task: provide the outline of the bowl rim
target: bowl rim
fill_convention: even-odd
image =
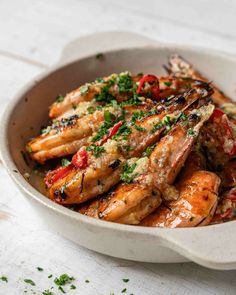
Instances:
[[[89,55],[86,55],[80,58],[73,58],[64,62],[55,65],[44,71],[35,77],[17,92],[8,104],[2,116],[2,121],[1,125],[2,131],[0,134],[0,152],[2,161],[8,173],[21,190],[27,195],[42,205],[52,210],[58,214],[61,214],[71,219],[98,227],[124,232],[141,234],[155,236],[164,235],[174,230],[175,232],[180,234],[184,232],[199,232],[208,231],[214,228],[221,228],[225,230],[231,224],[236,222],[234,221],[204,227],[178,228],[173,229],[163,228],[143,227],[131,225],[121,224],[101,220],[86,216],[55,203],[37,190],[31,185],[27,181],[24,177],[18,170],[10,153],[8,141],[8,127],[11,120],[11,117],[18,103],[23,99],[24,95],[36,85],[56,71],[71,65],[76,62],[94,57],[94,53]],[[162,44],[157,44],[142,46],[138,46],[120,49],[104,50],[104,54],[112,53],[123,51],[163,49],[184,50],[195,53],[200,53],[202,52],[209,55],[224,58],[230,61],[236,61],[236,58],[230,54],[215,50],[193,46],[170,44],[172,43]],[[13,172],[17,169],[18,173]]]

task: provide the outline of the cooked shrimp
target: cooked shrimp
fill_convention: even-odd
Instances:
[[[135,76],[131,76],[131,74],[127,72],[117,75],[116,73],[102,79],[98,79],[91,83],[88,83],[69,93],[65,97],[62,101],[54,103],[50,108],[49,117],[52,119],[58,119],[68,117],[76,114],[80,116],[83,115],[88,107],[96,108],[97,104],[102,104],[114,100],[118,102],[127,100],[133,97],[133,91],[138,85],[143,76],[142,74]],[[159,89],[159,98],[165,98],[171,95],[176,95],[185,92],[186,90],[196,86],[194,82],[192,83],[183,79],[179,79],[168,77],[161,77],[158,79]]]
[[[187,120],[187,124],[180,124],[173,128],[172,132],[168,134],[168,136],[162,139],[159,145],[159,149],[154,150],[150,158],[152,172],[156,174],[156,184],[162,192],[164,199],[168,200],[170,195],[172,191],[169,186],[174,180],[176,176],[182,167],[181,165],[176,164],[181,163],[183,165],[189,153],[189,151],[192,147],[203,125],[209,118],[212,114],[214,109],[213,105],[210,104],[206,106],[202,106],[199,110],[193,110],[189,115]]]
[[[178,198],[178,194],[177,190],[170,186],[174,181],[179,171],[182,167],[186,159],[189,154],[198,135],[201,127],[211,114],[213,110],[213,106],[202,106],[199,111],[199,115],[192,121],[187,119],[187,124],[179,123],[165,136],[161,140],[156,146],[149,159],[146,158],[146,166],[145,163],[145,157],[134,161],[136,166],[132,173],[135,175],[141,171],[141,175],[135,176],[134,183],[128,184],[122,184],[109,195],[101,198],[101,206],[97,200],[84,210],[84,214],[106,220],[120,223],[137,224],[160,205],[161,201],[161,191],[165,193],[165,199],[169,199]],[[194,136],[189,136],[188,131],[190,127],[194,129]],[[192,118],[192,113],[190,113],[188,118]],[[96,210],[90,209],[96,207]]]
[[[45,129],[43,134],[35,138],[27,144],[26,148],[30,153],[31,158],[42,164],[47,160],[52,158],[61,157],[76,153],[79,149],[81,147],[89,144],[92,134],[96,133],[104,122],[104,112],[111,112],[113,116],[118,117],[122,115],[122,108],[115,109],[111,107],[107,107],[102,110],[98,110],[81,118],[76,115],[56,121]],[[124,106],[123,109],[125,113],[125,119],[129,120],[133,113],[138,111],[147,112],[156,106],[150,102],[148,103],[142,103],[138,106]]]
[[[121,130],[120,135],[116,134],[117,140],[108,140],[108,142],[103,145],[103,152],[102,156],[98,158],[94,157],[92,153],[88,154],[90,159],[88,168],[84,170],[78,170],[77,173],[69,173],[64,180],[63,178],[53,184],[49,189],[49,197],[58,201],[60,196],[60,192],[63,186],[63,195],[68,196],[65,198],[61,198],[60,202],[64,204],[81,203],[87,200],[105,192],[119,181],[118,177],[110,178],[112,171],[109,167],[114,161],[118,161],[122,162],[126,159],[136,156],[140,156],[147,147],[157,142],[163,130],[163,124],[161,120],[166,117],[167,113],[163,112],[160,114],[156,114],[145,118],[137,125],[129,127],[126,124]],[[200,119],[200,123],[205,121],[207,117],[206,113],[212,112],[214,107],[210,105],[207,110],[204,106],[199,109],[199,114],[193,114],[197,119],[193,125]],[[189,92],[189,96],[194,98],[194,102],[202,97],[197,90]],[[80,187],[83,178],[84,187],[88,188],[81,192]],[[192,130],[193,133],[197,132],[202,123],[195,125],[196,130]],[[179,109],[179,105],[176,107],[174,103],[169,110]],[[91,178],[92,182],[96,187],[91,190]],[[183,112],[179,111],[177,117]],[[117,170],[113,171],[116,175]],[[192,107],[192,100],[190,106]],[[139,127],[137,131],[137,126]],[[108,179],[109,175],[109,184]]]
[[[229,103],[236,111],[236,109],[235,105],[231,99],[227,96],[218,88],[207,79],[194,69],[194,67],[178,55],[172,55],[169,60],[169,68],[167,68],[170,74],[171,74],[175,77],[184,78],[188,78],[203,81],[207,83],[210,83],[214,91],[214,93],[212,97],[214,103],[220,107],[224,108],[224,106],[228,106],[229,109]]]
[[[132,91],[135,84],[143,75],[133,76],[133,77],[127,72],[118,75],[117,74],[113,74],[109,76],[102,79],[98,79],[92,83],[88,83],[71,92],[67,94],[63,100],[59,102],[55,102],[50,108],[49,117],[54,119],[60,117],[64,114],[68,112],[72,109],[76,109],[79,103],[84,102],[90,102],[94,99],[98,102],[108,102],[115,98],[119,102],[125,100],[132,97],[133,93]]]
[[[209,224],[215,211],[217,204],[217,198],[220,182],[220,178],[214,173],[202,170],[198,165],[199,161],[194,160],[195,155],[191,154],[184,167],[176,187],[179,191],[180,195],[178,199],[174,201],[166,202],[162,205],[153,213],[144,219],[141,223],[142,226],[165,227],[173,228],[178,227],[188,227],[201,226]]]

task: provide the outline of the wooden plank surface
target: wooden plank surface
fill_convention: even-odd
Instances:
[[[144,2],[140,0],[121,1],[46,0],[37,1],[23,0],[19,1],[9,0],[0,0],[0,81],[1,91],[0,100],[0,113],[19,88],[48,66],[56,62],[60,55],[62,48],[70,41],[77,37],[90,33],[107,30],[128,30],[146,35],[159,40],[210,47],[236,54],[236,20],[235,16],[236,6],[234,1],[223,1],[203,0],[199,1],[179,0],[158,1],[152,0]],[[0,276],[5,275],[10,279],[8,283],[0,281],[0,294],[6,295],[25,294],[39,294],[53,285],[53,279],[47,279],[48,274],[58,275],[66,272],[79,280],[75,282],[77,289],[68,291],[68,294],[121,294],[122,289],[127,288],[126,294],[142,295],[147,294],[181,294],[204,294],[236,294],[236,271],[217,271],[209,270],[191,263],[187,264],[158,264],[138,263],[116,259],[97,254],[78,246],[51,232],[34,210],[17,190],[1,165],[0,167]],[[36,282],[36,287],[26,286],[24,278],[30,278]],[[44,271],[39,273],[36,269],[37,266],[43,267]],[[123,283],[122,278],[130,278],[128,283]],[[55,290],[54,294],[63,294],[59,291]],[[87,278],[91,283],[84,283]]]

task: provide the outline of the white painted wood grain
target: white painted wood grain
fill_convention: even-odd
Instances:
[[[234,18],[235,12],[235,1],[201,0],[203,1],[183,0],[149,0],[144,3],[140,0],[136,1],[132,0],[131,1],[101,0],[97,1],[89,0],[84,1],[80,0],[43,0],[39,1],[23,0],[19,1],[11,0],[0,0],[0,7],[1,14],[0,23],[1,32],[0,36],[0,49],[24,56],[47,64],[51,64],[55,62],[59,56],[62,47],[69,41],[79,36],[99,31],[110,30],[128,30],[145,34],[156,39],[172,42],[183,43],[187,43],[219,49],[234,53],[236,53],[236,43],[235,22]]]
[[[53,64],[59,58],[62,47],[69,41],[86,34],[106,30],[128,30],[144,34],[150,37],[168,42],[187,43],[219,49],[236,54],[236,20],[235,16],[236,8],[235,1],[200,0],[196,1],[188,0],[149,1],[133,0],[127,1],[101,0],[97,1],[87,0],[20,0],[0,0],[0,7],[0,112],[19,88],[43,69],[45,65]],[[31,278],[37,283],[35,289],[39,295],[42,290],[49,288],[53,283],[46,277],[51,273],[57,275],[66,272],[74,276],[78,279],[76,283],[78,289],[67,294],[75,294],[90,295],[99,294],[108,295],[112,292],[120,295],[123,288],[127,288],[126,294],[132,293],[138,295],[148,294],[153,295],[167,295],[172,294],[187,295],[236,294],[236,271],[217,271],[209,270],[191,263],[187,264],[156,264],[138,263],[116,259],[97,254],[76,245],[49,231],[48,227],[18,191],[3,169],[0,165],[0,275],[7,275],[9,279],[9,284],[0,281],[0,295],[15,295],[24,294],[25,287],[24,278]],[[38,265],[46,269],[42,273],[35,270]],[[126,284],[122,283],[122,278],[129,278],[130,282]],[[89,279],[90,283],[86,284],[84,279]],[[29,287],[28,294],[32,294]],[[56,291],[55,294],[63,294]]]

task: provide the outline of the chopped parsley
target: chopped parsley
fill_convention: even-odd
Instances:
[[[70,289],[74,290],[75,288],[76,290],[76,286],[72,284],[70,287]]]
[[[1,280],[7,283],[8,282],[8,278],[5,276],[1,276],[0,279]]]
[[[56,98],[56,102],[58,102],[58,103],[63,101],[65,97],[62,95],[58,95]]]
[[[51,126],[47,126],[47,127],[41,129],[40,132],[41,134],[45,135],[49,133],[51,131],[52,127]]]
[[[114,123],[116,122],[114,114],[110,113],[109,111],[105,111],[104,114],[104,122],[100,127],[96,134],[92,139],[92,140],[90,141],[95,142],[99,140],[105,135],[106,135],[109,129],[109,128],[113,127]]]
[[[90,114],[93,114],[95,112],[95,108],[92,106],[91,106],[87,108],[87,112]]]
[[[129,282],[129,279],[124,278],[124,279],[121,280],[126,283]]]
[[[190,127],[187,131],[187,135],[191,137],[196,137],[197,136],[197,132],[191,128]]]
[[[70,283],[76,279],[73,277],[71,277],[67,274],[62,274],[61,276],[57,277],[54,279],[54,283],[59,286],[63,286],[69,283]]]
[[[154,125],[150,132],[151,134],[157,132],[155,131],[162,129],[160,128],[164,127],[164,125],[161,121],[160,123],[154,124]]]
[[[125,293],[127,290],[125,287],[121,292],[121,293]]]
[[[117,132],[113,137],[115,139],[117,139],[121,136],[125,137],[124,138],[131,133],[131,129],[126,123],[122,123],[124,124],[119,128]]]
[[[89,283],[91,282],[87,279],[86,278],[85,283]]]
[[[34,281],[30,279],[24,279],[24,282],[31,285],[31,286],[35,286],[36,285]]]
[[[89,84],[86,84],[80,87],[80,92],[82,95],[86,94],[89,90]]]
[[[111,100],[110,104],[114,109],[118,109],[119,107],[119,106],[116,100]]]
[[[165,84],[165,85],[169,87],[173,84],[171,83],[173,82],[167,81],[163,83]]]
[[[54,295],[54,293],[48,290],[46,290],[42,292],[42,295]]]
[[[138,111],[134,112],[131,118],[131,122],[134,123],[138,120],[142,119],[146,114],[145,112],[141,111]]]
[[[123,168],[123,173],[121,175],[121,180],[122,180],[127,183],[131,183],[133,179],[133,175],[132,174],[135,169],[137,165],[138,164],[134,163],[130,165],[129,166],[126,162]]]
[[[107,84],[101,89],[100,93],[96,94],[95,96],[95,100],[98,101],[103,102],[107,102],[105,103],[111,102],[111,101],[116,99],[109,91],[110,87],[114,85],[115,81],[112,79],[109,80],[104,82]]]
[[[101,146],[98,146],[94,144],[91,145],[86,147],[86,150],[92,152],[93,154],[96,158],[100,156],[101,154],[105,152],[105,148]]]
[[[53,275],[51,273],[48,277],[48,278],[52,278]]]
[[[137,131],[144,132],[146,129],[138,125],[134,124],[134,127]]]
[[[71,163],[71,161],[67,160],[69,159],[63,158],[61,161],[61,165],[64,167],[66,167],[70,165]]]
[[[58,288],[61,292],[65,294],[66,293],[62,286],[59,286]]]
[[[96,78],[95,81],[95,83],[105,83],[105,80],[102,78]]]
[[[115,122],[116,118],[115,115],[110,112],[106,110],[105,112],[104,110],[104,120],[109,123],[111,123]]]
[[[41,272],[44,270],[43,268],[39,267],[37,267],[37,270]]]
[[[135,94],[134,97],[129,99],[122,102],[121,102],[120,106],[121,104],[121,107],[127,105],[139,105],[141,102]]]
[[[150,146],[147,147],[145,151],[145,156],[149,157],[154,149],[155,149],[156,145],[155,143],[154,145]]]
[[[122,74],[118,75],[117,79],[117,83],[120,94],[121,93],[127,92],[132,90],[133,88],[134,83],[131,76],[129,75],[131,74],[126,73],[124,74]]]

